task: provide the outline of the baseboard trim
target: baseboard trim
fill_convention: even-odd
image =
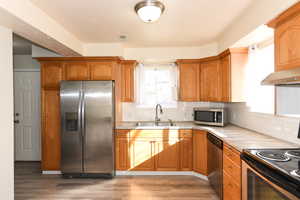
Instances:
[[[194,176],[204,180],[208,180],[207,176],[201,174],[196,172],[190,171],[116,171],[116,176],[145,176],[166,175],[185,175]]]
[[[42,174],[49,175],[61,174],[61,171],[56,171],[48,170],[46,171],[42,171]]]
[[[193,171],[118,171],[117,169],[116,174],[116,176],[171,176],[175,175],[194,176],[204,180],[208,180],[207,176],[201,174]],[[42,171],[42,174],[49,175],[57,175],[61,174],[61,171],[57,171],[45,170],[47,171]]]

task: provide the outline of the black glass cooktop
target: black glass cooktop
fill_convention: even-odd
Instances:
[[[244,150],[244,154],[246,154],[251,157],[255,160],[259,162],[264,164],[269,167],[277,170],[289,177],[300,182],[300,149],[251,149],[249,150]]]

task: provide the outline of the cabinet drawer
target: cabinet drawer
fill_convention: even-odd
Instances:
[[[237,183],[236,184],[240,186],[241,182],[241,170],[240,166],[238,166],[231,160],[226,156],[224,156],[223,161],[223,168],[224,170],[231,178],[233,180]]]
[[[178,130],[169,130],[165,129],[167,130],[131,130],[130,134],[131,138],[156,138],[162,140],[168,140],[172,138],[173,139],[178,139],[180,138],[180,134]]]
[[[226,144],[225,143],[223,151],[224,155],[228,157],[231,160],[237,165],[240,166],[241,161],[240,158],[240,153],[232,147]]]
[[[129,138],[130,134],[130,130],[116,130],[115,133],[115,137],[118,138]]]
[[[241,187],[236,184],[226,172],[224,172],[223,175],[223,187],[224,193],[223,191],[224,196],[223,200],[240,200],[241,198]]]

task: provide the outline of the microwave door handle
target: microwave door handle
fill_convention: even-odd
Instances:
[[[217,112],[215,112],[214,115],[214,122],[217,122]]]

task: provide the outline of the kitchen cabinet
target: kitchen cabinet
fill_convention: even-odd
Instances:
[[[42,63],[41,72],[41,78],[42,82],[41,87],[44,89],[59,89],[60,87],[60,82],[63,78],[63,76],[62,63],[58,62],[51,62],[47,63]]]
[[[191,137],[186,137],[181,139],[180,140],[180,160],[180,167],[181,171],[192,171],[193,169],[193,138]]]
[[[248,59],[248,48],[230,48],[218,55],[199,59],[194,59],[176,60],[179,68],[179,101],[197,101],[220,102],[245,102],[245,93],[246,67]]]
[[[134,89],[134,73],[137,62],[134,60],[127,60],[121,62],[121,75],[122,73],[121,83],[122,93],[121,91],[122,97],[121,96],[122,102],[134,102],[134,96],[135,98]]]
[[[293,6],[284,12],[273,20],[267,25],[275,29],[275,38],[274,42],[275,48],[275,71],[279,71],[297,68],[300,66],[300,46],[298,45],[300,42],[300,4],[298,3]]]
[[[204,175],[206,175],[208,174],[207,169],[207,132],[205,131],[197,130],[193,130],[193,169],[194,171]]]
[[[43,57],[41,58],[36,58],[41,64],[41,103],[42,109],[41,113],[42,119],[41,125],[42,143],[42,170],[60,170],[60,154],[61,156],[60,147],[60,104],[59,89],[61,80],[115,80],[115,107],[116,121],[122,121],[121,96],[121,75],[120,58],[116,57]],[[124,137],[118,144],[119,149],[118,160],[126,160],[115,164],[119,167],[125,169],[130,165],[128,163],[129,159],[126,155],[126,153],[121,150],[130,145],[129,144]]]
[[[179,101],[183,101],[190,102],[199,101],[200,99],[200,75],[199,77],[200,67],[199,69],[200,64],[199,60],[195,59],[195,60],[190,59],[192,60],[177,60],[177,62],[179,69]]]
[[[179,143],[178,145],[179,140],[173,139],[172,139],[165,141],[161,141],[155,142],[156,148],[155,155],[156,167],[155,167],[157,171],[178,171],[180,167],[179,166]]]
[[[114,63],[110,62],[91,62],[88,64],[90,69],[90,74],[91,80],[113,80],[113,67]]]
[[[192,130],[166,130],[116,130],[116,170],[159,171],[192,171],[193,167],[193,145]],[[128,135],[129,146],[124,144],[124,132],[128,131],[129,137]]]
[[[61,144],[60,125],[61,125],[60,120],[60,103],[59,90],[42,90],[41,99],[42,97],[42,170],[56,170],[60,169]]]
[[[68,62],[64,63],[64,66],[65,80],[89,80],[90,78],[90,70],[86,62]]]
[[[200,68],[200,100],[203,101],[210,101],[214,102],[222,100],[221,99],[221,87],[220,83],[221,75],[219,59],[214,60],[201,63]]]
[[[225,143],[224,142],[223,155],[223,182],[224,200],[241,200],[241,188],[242,190],[241,181],[241,165],[240,152],[235,149],[229,145]]]
[[[129,170],[130,166],[130,157],[129,131],[127,130],[120,130],[118,133],[118,134],[115,139],[115,163],[116,169],[121,170]]]
[[[135,170],[150,171],[154,171],[155,169],[155,142],[148,138],[140,138],[136,139],[130,140],[130,144],[132,153],[132,160],[131,165],[132,165],[131,169]]]
[[[248,48],[232,48],[225,51],[219,55],[220,63],[220,72],[219,76],[220,86],[219,101],[224,102],[244,102],[245,100],[246,73],[246,67],[248,60]]]

